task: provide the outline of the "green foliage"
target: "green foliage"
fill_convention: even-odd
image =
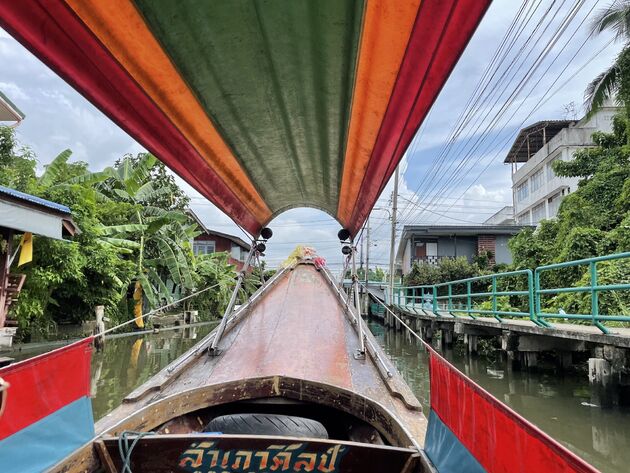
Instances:
[[[630,38],[630,3],[626,1],[613,2],[608,8],[598,11],[592,21],[592,34],[597,34],[611,30],[615,33],[616,39],[625,43],[626,45],[612,65],[605,71],[597,76],[588,86],[585,92],[585,106],[587,110],[587,116],[591,116],[603,106],[605,100],[616,97],[618,102],[626,106],[626,117],[630,118],[630,70],[630,49],[628,45]]]
[[[163,209],[184,211],[188,208],[190,201],[189,197],[178,187],[173,176],[168,172],[164,164],[157,160],[151,155],[147,153],[141,153],[135,156],[131,155],[124,156],[121,160],[116,161],[114,167],[119,170],[124,162],[125,169],[141,168],[132,179],[139,179],[146,183],[151,183],[160,192],[151,192],[153,193],[142,201],[146,205]]]
[[[549,298],[545,305],[545,310],[556,314],[562,309],[565,313],[582,314],[592,314],[592,303],[590,293],[563,293]],[[599,296],[599,314],[630,316],[630,291],[602,291]],[[618,260],[598,264],[598,284],[602,285],[630,283],[630,262],[626,260]],[[590,276],[589,272],[584,272],[574,285],[579,286],[590,286]]]
[[[478,264],[469,262],[465,257],[458,257],[456,258],[447,258],[441,259],[437,265],[434,265],[423,262],[414,264],[409,274],[404,277],[404,286],[431,285],[451,281],[459,280],[481,275],[482,271]]]
[[[37,163],[31,150],[25,147],[19,146],[15,138],[15,134],[12,128],[0,126],[0,184],[24,192],[28,192],[35,181],[35,168]]]
[[[489,251],[481,251],[478,255],[474,256],[472,260],[474,264],[476,264],[481,270],[485,270],[489,269],[491,261],[494,257],[494,252],[487,250]]]
[[[69,206],[80,232],[70,241],[58,241],[35,237],[33,262],[12,271],[27,274],[25,284],[18,300],[10,307],[20,326],[19,335],[24,341],[37,334],[47,335],[54,331],[57,324],[76,323],[92,319],[95,305],[105,305],[107,315],[115,324],[131,317],[128,289],[137,280],[142,283],[148,310],[208,286],[217,285],[216,289],[210,290],[186,303],[187,308],[198,308],[202,318],[214,317],[224,309],[234,283],[235,272],[225,253],[195,257],[190,242],[199,232],[185,211],[189,201],[162,164],[148,153],[124,157],[113,167],[92,174],[85,162],[70,162],[71,150],[65,150],[49,163],[38,178],[35,171],[37,162],[31,151],[17,143],[12,129],[0,127],[0,183]]]
[[[377,267],[375,268],[370,268],[368,273],[369,281],[376,281],[383,282],[387,280],[388,276],[382,268]],[[357,275],[360,281],[365,281],[365,270],[362,266],[357,269]],[[345,278],[351,278],[351,270],[347,270]]]
[[[498,296],[497,299],[497,310],[503,312],[522,312],[527,310],[522,306],[518,307],[513,306],[509,296]],[[475,305],[475,309],[486,310],[493,310],[491,297],[489,299]]]
[[[577,190],[564,198],[556,219],[542,222],[535,231],[527,228],[511,239],[509,244],[516,269],[533,268],[543,265],[582,259],[607,254],[630,251],[630,146],[626,144],[627,123],[624,117],[615,117],[613,124],[613,133],[594,133],[593,138],[597,146],[576,152],[573,160],[568,162],[556,161],[553,168],[557,175],[581,178]],[[588,265],[560,269],[543,273],[541,283],[544,288],[579,286],[589,282]],[[569,293],[543,299],[543,310],[555,312],[561,307],[566,313],[591,313],[589,294]],[[602,313],[620,314],[629,307],[623,296],[614,296],[609,293],[601,293]],[[602,279],[626,276],[614,269],[615,265],[601,265]]]
[[[217,253],[197,256],[193,273],[195,281],[197,287],[201,288],[218,285],[216,289],[206,291],[193,299],[191,303],[192,307],[199,311],[200,320],[208,320],[213,318],[220,317],[228,302],[235,282],[236,272],[234,267],[229,262],[229,256],[227,252]]]

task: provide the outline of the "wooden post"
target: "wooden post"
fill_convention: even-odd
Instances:
[[[105,330],[105,326],[104,307],[103,305],[95,306],[96,320],[95,334],[102,334]],[[94,344],[96,349],[100,351],[104,345],[104,335],[97,335],[94,340]]]
[[[7,242],[5,250],[0,255],[0,328],[4,327],[7,314],[7,289],[9,281],[9,267],[11,258],[12,248],[13,230],[6,228],[2,228],[0,231],[0,237]]]

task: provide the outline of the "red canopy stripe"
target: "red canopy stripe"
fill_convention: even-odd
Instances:
[[[203,159],[172,123],[94,36],[69,7],[62,0],[49,0],[44,3],[28,1],[0,2],[0,24],[6,30],[134,138],[161,159],[167,160],[174,171],[251,233],[258,233],[261,223],[208,165],[198,166]]]
[[[379,134],[358,195],[358,200],[348,228],[354,235],[358,231],[399,162],[451,72],[489,5],[491,0],[423,0],[418,11],[415,24]]]

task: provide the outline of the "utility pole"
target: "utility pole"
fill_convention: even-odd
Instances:
[[[370,215],[368,215],[366,226],[367,226],[366,231],[366,256],[365,263],[366,261],[365,268],[365,294],[364,298],[365,302],[364,308],[365,308],[364,312],[367,316],[369,305],[369,293],[368,289],[369,285],[369,263],[370,241]]]
[[[391,217],[392,223],[391,231],[390,252],[389,270],[390,274],[389,287],[389,301],[391,305],[393,302],[394,270],[395,250],[396,228],[397,206],[398,191],[399,171],[397,166],[395,170],[394,179],[394,187],[392,201],[392,213]]]
[[[363,271],[363,267],[364,259],[363,260],[364,253],[364,245],[365,239],[361,233],[360,241],[361,247],[360,245],[359,254],[359,270]],[[364,224],[363,230],[365,230],[365,226]]]

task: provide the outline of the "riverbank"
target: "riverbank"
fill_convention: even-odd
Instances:
[[[29,343],[22,343],[16,344],[11,347],[0,350],[0,357],[9,357],[17,361],[29,358],[75,342],[84,337],[74,337],[61,340],[41,341]],[[218,321],[208,321],[206,322],[199,322],[194,324],[180,325],[128,332],[107,334],[104,338],[108,340],[120,338],[150,334],[158,334],[164,332],[189,328],[202,327],[209,325],[215,326]]]
[[[518,371],[511,369],[509,363],[499,356],[468,355],[466,350],[456,347],[442,351],[445,357],[485,389],[580,456],[604,472],[626,473],[630,462],[630,451],[627,447],[630,443],[630,408],[617,406],[602,407],[601,393],[590,385],[585,377],[577,373],[566,373],[559,375],[552,370]],[[416,339],[403,332],[387,329],[377,322],[370,322],[370,329],[387,354],[391,358],[422,404],[429,406],[429,371],[427,354]]]

